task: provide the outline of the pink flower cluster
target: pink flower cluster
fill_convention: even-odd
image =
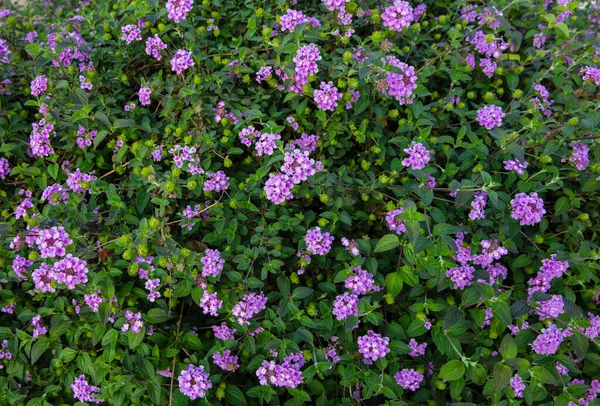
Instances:
[[[477,120],[479,124],[489,130],[497,126],[502,126],[502,120],[505,116],[505,114],[499,106],[491,105],[480,108],[477,112]]]
[[[99,392],[99,388],[95,386],[90,385],[83,374],[76,378],[75,377],[74,383],[70,386],[73,392],[73,397],[81,402],[98,403],[104,402],[104,400],[97,398],[96,394]]]
[[[302,374],[300,370],[305,362],[302,353],[292,353],[284,358],[283,364],[278,364],[273,361],[263,361],[262,365],[256,372],[260,385],[265,386],[271,384],[278,387],[284,387],[295,388],[303,383]]]
[[[288,8],[285,14],[281,16],[280,21],[281,30],[293,32],[296,26],[300,24],[309,24],[313,27],[320,27],[321,25],[317,19],[313,17],[307,17],[303,12],[295,10]]]
[[[409,27],[414,19],[413,9],[408,2],[401,0],[394,0],[392,6],[388,6],[381,15],[381,17],[384,26],[392,30],[399,32]]]
[[[237,322],[241,325],[250,325],[250,321],[254,316],[266,308],[267,299],[262,292],[258,295],[255,293],[246,294],[241,301],[240,301],[233,307],[232,311],[232,315],[236,317]]]
[[[186,69],[195,65],[191,57],[192,53],[191,51],[187,51],[180,49],[178,49],[175,54],[170,61],[171,66],[172,70],[178,74],[180,74]]]
[[[73,243],[68,234],[62,226],[57,227],[55,226],[49,229],[41,230],[39,231],[35,242],[40,252],[41,258],[49,258],[65,256],[66,252],[65,247]]]
[[[331,245],[335,238],[327,232],[321,232],[321,227],[316,227],[316,228],[309,230],[306,234],[304,239],[306,244],[306,248],[309,253],[313,255],[326,255],[331,249]]]
[[[188,397],[192,400],[205,397],[208,390],[212,389],[212,384],[209,379],[209,374],[205,371],[203,366],[196,367],[192,364],[189,364],[186,370],[182,370],[178,378],[179,388],[180,392]]]
[[[388,346],[390,341],[388,337],[383,337],[379,334],[371,330],[369,330],[366,335],[358,337],[357,341],[358,347],[358,351],[363,357],[363,364],[371,365],[375,361],[386,356],[390,351]]]
[[[294,82],[299,93],[301,93],[301,88],[303,85],[308,83],[308,77],[317,73],[318,71],[317,61],[322,60],[318,47],[314,44],[310,44],[305,46],[299,47],[293,60],[295,67]]]
[[[407,230],[403,220],[397,217],[405,212],[403,208],[398,208],[387,213],[386,217],[386,221],[390,230],[396,232],[396,234],[403,234],[407,232]]]
[[[233,372],[239,368],[238,361],[238,357],[231,355],[231,350],[228,349],[222,352],[215,352],[212,357],[213,359],[213,363],[220,368],[225,371],[229,371]]]
[[[35,79],[30,83],[31,92],[33,96],[37,96],[43,93],[47,90],[47,85],[48,81],[46,76],[42,75],[35,77]]]
[[[321,82],[320,89],[314,91],[314,99],[317,106],[320,110],[327,111],[334,111],[337,106],[339,101],[342,99],[343,95],[334,85],[332,81],[327,82]]]
[[[157,34],[155,34],[154,37],[148,37],[145,44],[145,51],[147,55],[151,55],[156,59],[160,61],[162,59],[161,50],[166,49],[167,45],[163,42]]]
[[[134,41],[141,41],[142,39],[141,35],[141,31],[137,26],[137,25],[130,24],[122,27],[121,28],[122,35],[121,39],[125,41],[126,41],[127,44],[131,44]]]
[[[390,66],[396,68],[395,71],[386,70],[386,75],[384,79],[378,82],[377,90],[382,93],[394,97],[401,105],[410,104],[413,102],[415,96],[413,92],[417,87],[417,78],[415,68],[401,61],[394,56],[388,55],[384,61]]]
[[[430,160],[430,154],[428,150],[423,146],[423,144],[412,141],[410,146],[403,150],[410,156],[402,160],[402,165],[417,170],[425,168],[425,167]]]
[[[544,203],[542,199],[538,197],[537,192],[530,193],[532,194],[521,193],[517,194],[513,200],[511,200],[512,210],[511,217],[520,221],[520,225],[534,225],[540,222],[546,212],[544,208]]]
[[[219,316],[218,315],[218,311],[222,305],[222,301],[217,298],[217,293],[209,293],[208,291],[204,291],[203,296],[201,297],[199,305],[202,308],[203,314],[209,314],[215,317]]]
[[[40,157],[45,157],[55,153],[50,143],[50,139],[55,136],[54,128],[53,124],[46,123],[45,119],[41,119],[38,123],[32,123],[33,130],[29,140],[29,146],[33,155]]]
[[[424,378],[422,374],[417,371],[413,369],[403,369],[396,374],[395,377],[397,384],[406,390],[409,390],[413,392],[417,390]]]
[[[220,251],[211,249],[205,249],[204,255],[200,261],[203,265],[202,270],[202,276],[205,277],[211,276],[216,278],[223,269],[225,263],[225,259],[222,259]]]
[[[191,0],[167,0],[166,6],[168,13],[168,18],[176,23],[178,23],[182,20],[186,19],[187,15],[192,9],[193,1]]]
[[[207,173],[208,180],[204,184],[203,191],[207,192],[210,191],[221,192],[225,190],[229,187],[229,179],[222,170],[215,173]]]

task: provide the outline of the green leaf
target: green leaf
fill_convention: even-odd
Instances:
[[[116,119],[113,125],[114,128],[120,128],[135,127],[136,125],[135,121],[134,121],[130,119]]]
[[[559,215],[568,211],[572,207],[570,199],[567,197],[563,196],[558,199],[555,204],[555,215]]]
[[[306,287],[299,287],[295,288],[292,294],[292,298],[298,300],[304,299],[312,295],[313,291],[313,289]]]
[[[225,398],[227,402],[231,405],[236,405],[234,406],[243,405],[247,405],[247,402],[245,398],[243,393],[237,386],[228,384],[225,390]]]
[[[451,360],[442,367],[439,374],[439,378],[442,379],[452,381],[457,380],[463,377],[465,373],[465,365],[459,360]]]
[[[503,359],[511,359],[517,357],[518,349],[515,341],[510,334],[506,334],[503,339],[500,345],[500,352]]]
[[[199,337],[193,334],[188,332],[183,337],[182,342],[185,347],[192,350],[202,350],[203,346],[201,341]]]
[[[504,389],[509,383],[510,377],[511,379],[512,372],[511,368],[507,365],[499,363],[496,363],[494,367],[493,374],[494,391],[500,391]]]
[[[447,330],[449,329],[463,319],[465,315],[465,312],[455,306],[451,306],[448,310],[444,319],[444,329]]]
[[[153,324],[157,324],[162,323],[168,320],[169,318],[168,313],[166,310],[158,308],[152,308],[154,309],[150,309],[146,316],[146,320],[150,323]]]
[[[155,370],[151,362],[147,359],[145,357],[139,356],[137,359],[138,366],[139,368],[140,374],[144,379],[148,379],[148,380],[153,378],[155,374]]]
[[[393,272],[386,275],[385,282],[385,286],[388,293],[393,296],[397,296],[402,289],[403,285],[403,281],[401,276],[399,272]]]
[[[84,374],[89,375],[93,377],[95,377],[95,371],[90,355],[86,352],[82,352],[77,358],[76,362],[78,367]]]
[[[400,246],[400,242],[397,235],[393,234],[387,234],[382,237],[378,242],[375,248],[374,252],[377,253],[388,251]]]
[[[36,362],[44,353],[50,346],[49,342],[45,340],[39,340],[34,344],[32,349],[31,352],[31,363],[35,365]]]
[[[571,339],[575,353],[579,359],[585,359],[587,355],[589,347],[589,341],[587,337],[576,331],[571,337]]]
[[[75,350],[68,347],[62,350],[59,356],[59,359],[65,363],[71,362],[76,356],[78,352]]]

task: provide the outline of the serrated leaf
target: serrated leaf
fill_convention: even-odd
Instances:
[[[459,360],[451,360],[442,367],[439,374],[439,378],[444,380],[453,381],[462,378],[465,372],[465,365]]]
[[[228,384],[225,390],[225,398],[228,403],[232,405],[247,405],[247,402],[242,391],[238,387],[234,385]]]
[[[49,342],[45,340],[38,340],[33,346],[31,352],[31,364],[35,364],[37,361],[44,353],[50,346]]]
[[[516,357],[518,353],[518,349],[515,341],[510,334],[506,334],[503,339],[500,345],[500,352],[503,359],[511,359]]]
[[[397,235],[393,234],[387,234],[382,237],[378,242],[375,248],[374,252],[376,253],[385,252],[393,249],[401,245]]]
[[[494,391],[500,391],[507,387],[509,383],[512,374],[512,370],[508,365],[497,363],[494,367],[493,373]]]

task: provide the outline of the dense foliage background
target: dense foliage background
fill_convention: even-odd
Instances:
[[[48,1],[0,9],[0,326],[0,404],[52,405],[103,402],[113,405],[256,404],[522,404],[600,405],[599,217],[600,161],[598,88],[600,81],[600,7],[594,2],[559,0],[381,2],[368,0],[283,1],[157,0],[152,1]]]

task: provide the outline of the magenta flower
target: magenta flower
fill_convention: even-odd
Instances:
[[[502,126],[502,120],[505,116],[505,114],[499,106],[491,105],[480,108],[477,112],[477,120],[479,124],[489,130],[497,126]]]
[[[209,374],[205,372],[203,366],[195,367],[192,363],[184,370],[182,370],[178,378],[179,388],[180,392],[188,397],[192,400],[205,397],[208,390],[212,389],[212,384],[209,379]]]
[[[425,167],[430,160],[430,154],[428,150],[423,146],[423,144],[412,141],[411,146],[403,150],[408,153],[409,157],[402,160],[402,165],[417,170],[425,168]]]
[[[536,192],[530,194],[522,193],[517,194],[513,200],[511,200],[512,210],[511,217],[520,220],[520,225],[534,225],[541,222],[543,215],[547,212],[544,208],[544,203],[542,199],[538,197]]]
[[[394,0],[392,6],[387,7],[381,15],[381,17],[384,26],[392,30],[399,32],[409,27],[414,19],[413,9],[408,2],[400,0]]]

